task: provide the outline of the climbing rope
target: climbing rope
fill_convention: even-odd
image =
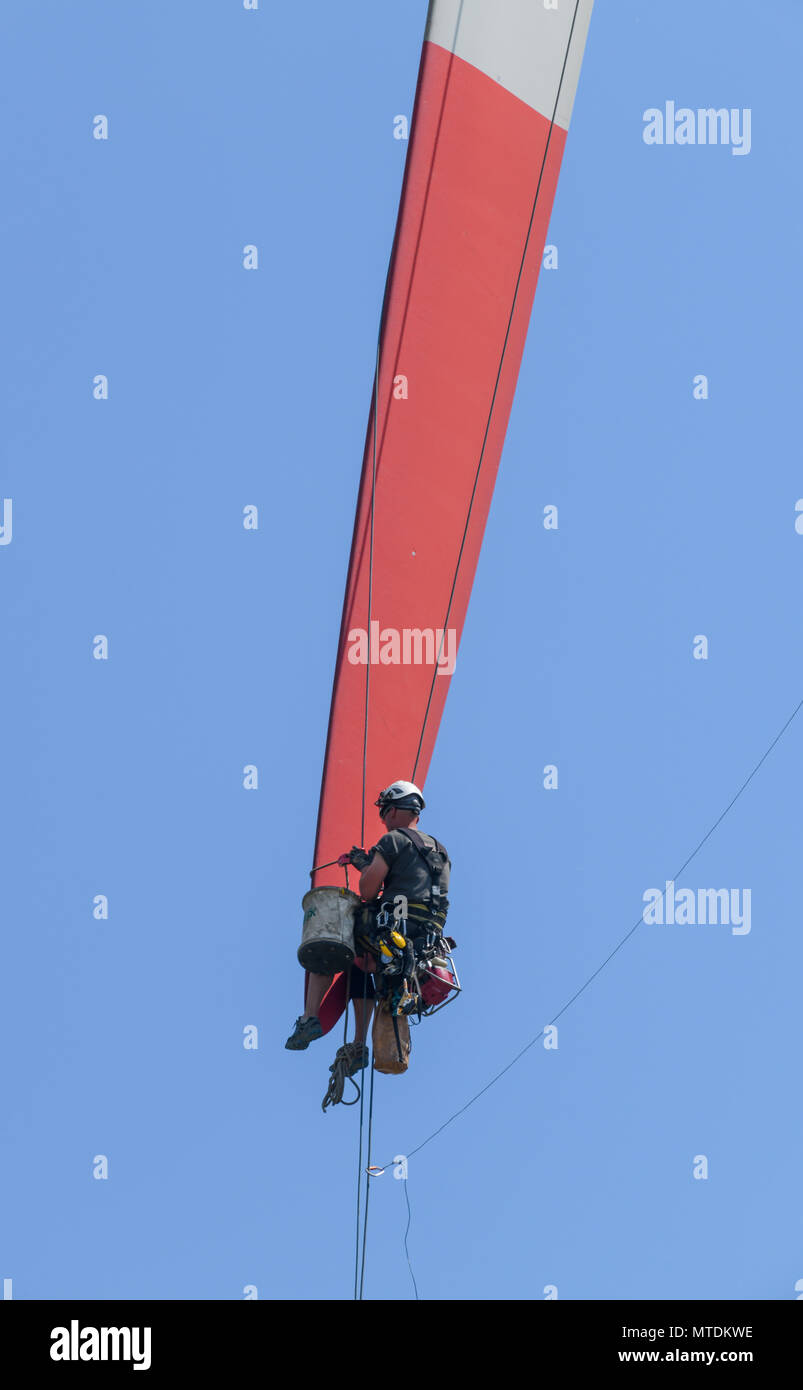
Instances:
[[[392,252],[387,267],[378,330],[375,363],[373,412],[372,460],[368,584],[368,621],[366,630],[370,633],[373,590],[374,533],[378,443],[378,426],[381,349],[393,257]],[[370,1173],[365,1173],[365,1211],[362,1242],[362,1256],[360,1252],[360,1209],[363,1178],[362,1161],[363,1137],[363,1088],[360,1088],[360,1127],[358,1153],[358,1169],[354,1295],[355,1300],[362,1299],[364,1275]],[[366,664],[366,673],[362,768],[360,845],[364,845],[370,686],[370,659]],[[368,1142],[368,1160],[370,1164],[374,1079],[373,1057],[369,1061],[371,1072]],[[364,1009],[367,998],[367,971],[363,999]],[[361,1273],[358,1292],[358,1269]]]
[[[353,1043],[342,1045],[337,1051],[334,1062],[330,1066],[330,1078],[327,1091],[322,1102],[322,1109],[324,1113],[329,1105],[342,1103],[347,1106],[355,1105],[359,1101],[361,1093],[360,1087],[352,1074],[352,1069],[362,1049],[362,1044]],[[354,1086],[356,1094],[351,1101],[344,1101],[343,1094],[346,1079]]]
[[[367,1242],[368,1208],[371,1174],[372,1117],[373,1112],[374,1078],[375,1069],[372,1058],[370,1089],[368,1131],[367,1157],[365,1187],[365,1205],[362,1244],[361,1267],[359,1293],[359,1300],[363,1299]]]
[[[393,257],[392,252],[387,267],[380,314],[376,350],[374,384],[372,451],[368,584],[368,622],[366,630],[370,635],[373,589],[374,532],[376,484],[378,460],[378,426],[381,349]],[[365,815],[370,679],[371,661],[367,660],[366,666],[365,703],[362,770],[361,829],[360,844],[365,842]]]
[[[358,1275],[360,1259],[360,1214],[363,1177],[362,1167],[363,1131],[364,1109],[364,1088],[360,1088],[360,1115],[357,1178],[356,1231],[354,1285],[354,1299],[358,1300]],[[367,973],[365,973],[363,1000],[364,1009],[367,1001]],[[348,1002],[346,1008],[346,1016],[348,1019]],[[367,1190],[366,1192],[366,1208],[367,1206]],[[373,1069],[372,1058],[370,1064]]]

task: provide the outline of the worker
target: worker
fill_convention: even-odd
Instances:
[[[416,829],[421,810],[425,807],[423,795],[413,783],[399,780],[386,787],[375,802],[386,831],[369,852],[357,847],[339,857],[339,864],[351,863],[360,870],[359,891],[363,900],[379,910],[384,907],[391,915],[396,906],[397,918],[410,941],[443,927],[447,914],[450,862],[445,847],[432,837],[423,835]],[[355,1013],[355,1041],[348,1045],[350,1074],[368,1065],[366,1038],[377,992],[372,978],[355,965],[351,966],[349,991]],[[324,1033],[317,1013],[334,977],[309,974],[304,1014],[296,1020],[294,1030],[284,1046],[291,1050],[304,1050]]]
[[[417,829],[420,812],[425,808],[424,796],[413,783],[398,780],[382,791],[376,803],[386,831],[367,856],[358,848],[351,851],[351,862],[361,868],[359,891],[365,901],[378,900],[391,914],[396,906],[396,920],[402,919],[406,922],[407,936],[413,940],[433,929],[442,930],[447,915],[450,862],[446,849],[434,837],[421,834]]]

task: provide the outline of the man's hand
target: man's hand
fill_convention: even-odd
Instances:
[[[371,860],[371,856],[364,849],[354,846],[352,850],[339,856],[337,862],[341,866],[351,864],[360,871],[364,870]]]

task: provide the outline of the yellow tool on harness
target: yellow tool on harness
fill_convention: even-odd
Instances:
[[[389,934],[391,942],[400,950],[404,950],[407,944],[406,940],[402,934],[397,931],[393,930]],[[394,960],[394,954],[386,942],[380,940],[379,945],[380,952],[384,960]]]

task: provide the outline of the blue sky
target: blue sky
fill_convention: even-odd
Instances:
[[[7,138],[1,495],[13,499],[13,543],[0,548],[3,694],[3,1226],[0,1271],[18,1297],[239,1299],[251,1284],[263,1299],[347,1299],[352,1288],[357,1110],[320,1111],[334,1040],[293,1056],[282,1045],[300,1008],[299,909],[310,868],[332,675],[381,300],[407,146],[393,139],[393,116],[410,113],[427,5],[262,5],[44,0],[4,7],[2,74]],[[803,477],[798,457],[800,199],[797,72],[803,17],[793,1],[597,2],[550,229],[559,269],[542,273],[491,516],[427,790],[425,827],[447,843],[453,860],[451,924],[466,994],[417,1033],[408,1076],[376,1078],[374,1157],[413,1150],[552,1018],[638,918],[645,889],[662,886],[716,820],[803,696],[799,627],[802,539],[793,525]],[[751,890],[752,928],[643,926],[560,1021],[557,1051],[536,1044],[489,1092],[409,1162],[410,1252],[421,1297],[431,1299],[625,1298],[792,1298],[803,1271],[798,1193],[803,1144],[796,1090],[802,951],[799,915],[801,714],[678,884]],[[752,149],[645,145],[642,112],[666,103],[752,110]],[[404,1254],[405,1193],[389,1172],[372,1183],[366,1296],[413,1296]],[[244,244],[259,245],[259,272],[241,270]],[[260,506],[259,531],[241,528],[245,504]],[[242,767],[259,766],[259,791],[242,790]],[[109,921],[92,919],[96,893],[109,896]],[[91,138],[96,114],[109,116],[109,141]],[[694,374],[709,376],[709,399],[692,399]],[[109,376],[109,400],[92,399],[95,374]],[[109,636],[109,661],[91,659],[98,633]],[[540,524],[548,503],[560,507],[557,533]],[[695,635],[708,635],[709,660],[692,659]],[[242,1049],[245,1026],[259,1027],[259,1050]],[[555,763],[560,787],[543,790],[543,767]],[[96,1154],[108,1156],[108,1180],[91,1176]],[[694,1156],[708,1157],[708,1179],[693,1179]]]

